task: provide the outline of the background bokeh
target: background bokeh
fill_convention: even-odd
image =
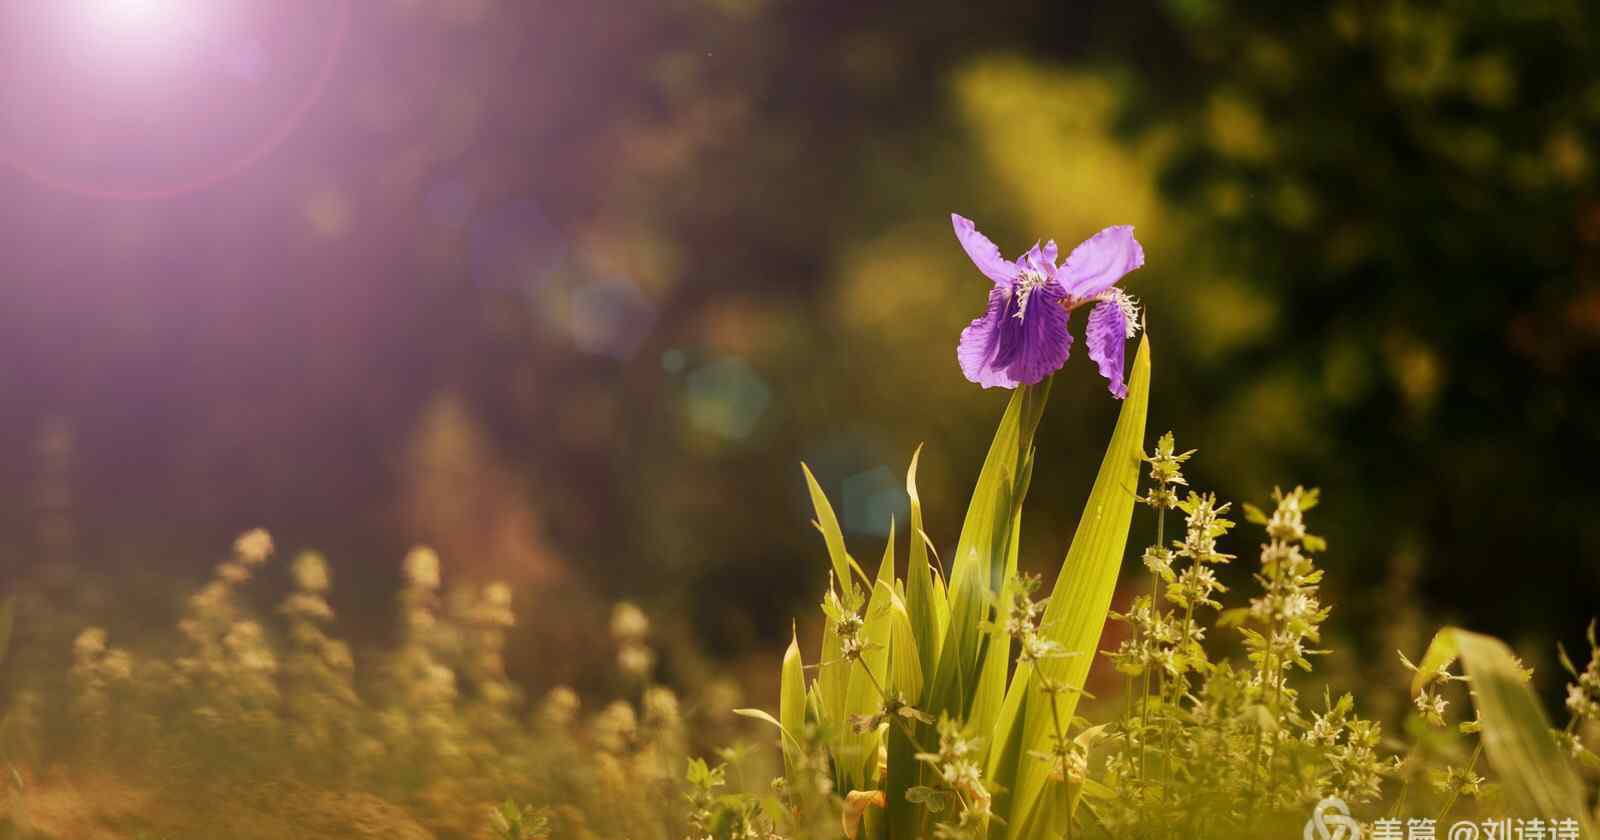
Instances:
[[[685,647],[766,667],[794,612],[815,601],[823,563],[797,464],[809,462],[836,501],[858,557],[876,557],[891,515],[904,520],[903,471],[923,441],[921,485],[936,545],[949,547],[1004,395],[965,383],[953,359],[956,333],[981,310],[986,287],[951,237],[948,213],[970,215],[1010,254],[1048,236],[1069,246],[1109,223],[1135,223],[1150,260],[1126,285],[1146,302],[1156,361],[1151,423],[1199,451],[1190,479],[1231,499],[1262,501],[1275,483],[1317,484],[1341,631],[1387,657],[1376,628],[1398,601],[1514,639],[1576,638],[1600,602],[1600,492],[1589,474],[1600,430],[1600,200],[1594,179],[1600,106],[1600,12],[1583,1],[1489,2],[853,2],[553,0],[232,0],[229,31],[147,54],[95,54],[12,3],[0,23],[0,552],[7,578],[70,590],[88,608],[164,617],[244,528],[268,526],[284,549],[323,548],[341,572],[334,600],[356,638],[389,633],[400,555],[416,541],[436,545],[457,579],[511,579],[524,597],[515,666],[530,683],[572,680],[612,598],[642,600]],[[1080,353],[1058,378],[1044,427],[1023,546],[1024,565],[1050,574],[1063,555],[1117,407]]]

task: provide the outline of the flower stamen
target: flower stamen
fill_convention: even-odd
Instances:
[[[1126,326],[1126,338],[1131,339],[1137,335],[1139,328],[1139,321],[1138,317],[1140,303],[1137,298],[1119,288],[1113,287],[1096,296],[1095,300],[1113,302],[1121,310]]]
[[[1027,306],[1031,294],[1045,285],[1050,280],[1044,273],[1030,269],[1024,269],[1020,273],[1015,286],[1017,309],[1013,316],[1020,320],[1024,319]]]

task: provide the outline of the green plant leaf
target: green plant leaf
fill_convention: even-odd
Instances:
[[[907,474],[906,487],[910,503],[910,525],[907,579],[907,603],[924,679],[931,680],[937,666],[944,630],[940,615],[947,615],[948,607],[942,583],[936,581],[930,564],[921,503],[916,484],[916,475],[922,448],[920,444],[913,455]]]
[[[861,636],[865,646],[859,663],[850,664],[845,723],[847,731],[834,758],[845,767],[850,789],[866,789],[878,760],[879,736],[875,732],[858,734],[847,730],[851,716],[872,715],[882,709],[885,702],[879,690],[887,684],[892,624],[891,600],[894,596],[894,553],[895,527],[892,523],[878,575],[867,604]]]
[[[1066,808],[1044,807],[1048,768],[1042,763],[1028,758],[1029,751],[1048,752],[1058,719],[1064,729],[1072,719],[1102,633],[1126,549],[1139,478],[1150,385],[1150,354],[1148,336],[1141,340],[1132,368],[1128,391],[1095,482],[1041,622],[1041,634],[1074,655],[1039,662],[1037,673],[1065,689],[1053,698],[1041,691],[1033,668],[1019,665],[996,727],[995,743],[1008,742],[1012,727],[1021,726],[1020,753],[1004,817],[1007,838],[1059,836],[1065,830]],[[1018,692],[1028,692],[1026,705]]]
[[[796,633],[792,628],[791,642],[785,653],[781,668],[779,717],[780,729],[789,734],[782,742],[786,771],[792,783],[798,783],[797,768],[803,757],[803,748],[795,738],[805,729],[806,691],[802,656]]]
[[[981,626],[1000,591],[1006,575],[1008,542],[1013,523],[1012,511],[1020,507],[1019,480],[1050,391],[1050,379],[1038,386],[1025,386],[1014,391],[992,443],[970,501],[958,543],[950,577],[949,622],[941,648],[930,697],[930,709],[936,713],[945,712],[964,719],[976,694],[985,645]]]
[[[736,715],[768,723],[778,728],[785,744],[799,744],[798,739],[776,718],[766,711],[755,708],[737,708],[732,710]]]
[[[978,684],[975,689],[969,721],[974,730],[988,737],[1001,713],[1005,696],[1013,641],[1006,628],[1015,594],[1011,586],[1017,575],[1022,506],[1031,482],[1034,452],[1031,446],[1020,466],[1020,472],[1016,486],[1010,493],[1009,528],[1001,530],[1003,538],[996,548],[996,553],[1005,558],[1005,568],[992,613],[991,627],[985,640]]]
[[[824,492],[807,465],[801,463],[816,516],[813,524],[823,535],[835,577],[841,586],[852,580],[851,565],[845,546],[844,539],[836,516]]]
[[[905,702],[915,705],[920,702],[924,685],[919,653],[916,643],[916,634],[903,592],[892,592],[890,599],[891,623],[889,661],[889,689],[903,696]]]
[[[830,734],[831,746],[837,749],[848,734],[847,708],[850,678],[847,663],[843,661],[841,642],[829,621],[825,625],[818,662],[818,674],[814,686],[817,697],[817,716]],[[808,467],[802,465],[816,517],[813,523],[824,537],[836,586],[843,592],[853,585],[852,569],[853,563],[847,552],[837,518],[823,490]]]
[[[1516,816],[1580,820],[1582,836],[1592,836],[1596,829],[1586,809],[1583,788],[1571,764],[1551,736],[1551,725],[1511,649],[1497,638],[1447,626],[1438,632],[1421,661],[1419,676],[1460,657],[1482,728],[1480,735],[1484,751],[1503,788],[1507,804]]]

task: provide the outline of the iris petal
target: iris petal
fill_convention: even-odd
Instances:
[[[1110,393],[1118,399],[1126,398],[1127,388],[1124,381],[1125,359],[1125,350],[1129,327],[1126,311],[1116,300],[1106,300],[1097,304],[1090,312],[1085,332],[1087,354],[1097,365],[1102,376],[1107,379]]]
[[[975,224],[970,220],[957,214],[952,214],[952,222],[957,237],[969,257],[983,274],[997,284],[1009,286],[1019,276],[1019,270],[1016,264],[1003,258],[997,246],[975,228]]]
[[[1007,321],[1016,321],[1011,315],[1011,294],[1008,288],[998,286],[990,291],[988,308],[983,316],[974,320],[961,333],[957,355],[960,366],[967,379],[986,388],[996,387],[1015,388],[1019,383],[1002,369],[993,365]]]
[[[1007,347],[1003,341],[1002,354],[996,354],[1004,359],[1009,375],[1024,384],[1036,384],[1060,369],[1068,358],[1073,340],[1068,329],[1068,312],[1061,304],[1064,294],[1053,286],[1045,286],[1033,292],[1022,319],[1010,318],[1016,324],[1011,333],[1014,337]]]
[[[1106,228],[1076,247],[1055,275],[1056,281],[1066,293],[1078,300],[1091,298],[1111,287],[1127,274],[1145,264],[1143,248],[1133,235],[1134,228],[1130,225],[1120,225]]]

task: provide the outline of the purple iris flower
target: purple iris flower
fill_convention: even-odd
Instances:
[[[993,282],[986,313],[962,331],[957,356],[966,378],[985,387],[1011,388],[1038,383],[1062,367],[1074,342],[1067,325],[1070,311],[1093,302],[1086,328],[1087,351],[1118,400],[1127,395],[1124,379],[1126,341],[1135,335],[1139,326],[1137,300],[1114,285],[1124,276],[1144,264],[1143,250],[1129,225],[1108,227],[1076,247],[1062,265],[1057,265],[1058,249],[1054,240],[1035,246],[1015,261],[1004,260],[998,248],[965,217],[951,214],[956,236],[978,269]]]

